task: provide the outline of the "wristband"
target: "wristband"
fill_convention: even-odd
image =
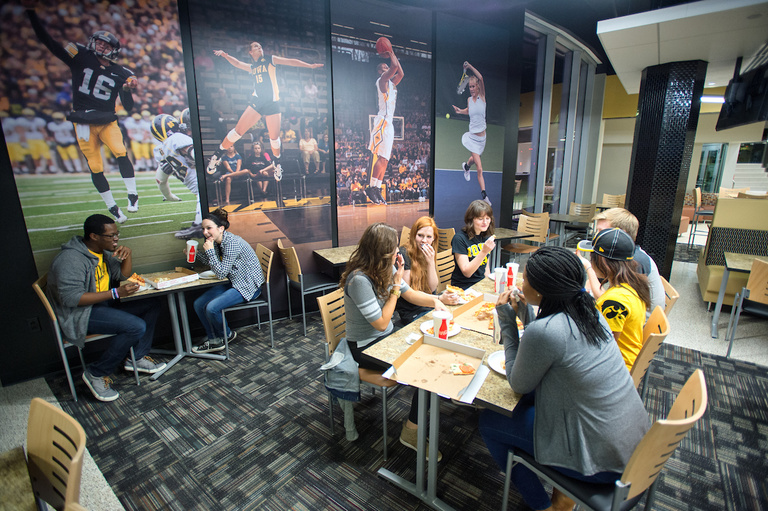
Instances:
[[[116,288],[111,288],[112,299],[117,300],[119,299],[118,289]]]

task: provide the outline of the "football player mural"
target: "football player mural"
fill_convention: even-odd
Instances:
[[[64,3],[49,0],[9,0],[0,6],[0,68],[0,114],[20,202],[38,271],[45,272],[62,243],[82,231],[82,222],[88,215],[104,212],[119,222],[121,239],[134,247],[134,267],[140,272],[164,269],[182,263],[184,239],[199,233],[200,210],[193,159],[178,146],[171,155],[151,133],[151,120],[161,114],[173,114],[179,129],[178,117],[189,105],[177,1],[139,2],[124,0],[86,0]],[[163,154],[155,161],[153,148],[160,147]],[[161,171],[173,168],[169,175]]]

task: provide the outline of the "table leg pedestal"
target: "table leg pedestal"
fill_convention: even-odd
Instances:
[[[452,511],[454,509],[436,496],[438,439],[439,433],[440,402],[437,394],[428,392],[423,389],[419,389],[418,410],[419,423],[417,449],[416,480],[415,484],[383,468],[378,470],[378,474],[392,483],[415,496],[432,508],[444,511]],[[425,492],[424,469],[426,453],[427,428],[422,426],[427,423],[426,401],[429,396],[430,402],[429,438],[430,442],[429,451],[429,461],[427,461],[427,486]]]
[[[711,334],[712,338],[718,338],[718,323],[726,289],[729,276],[729,271],[727,267],[724,270],[720,288],[718,296],[713,315],[711,327]]]
[[[200,354],[192,352],[191,334],[190,330],[185,298],[182,292],[179,296],[179,308],[181,316],[185,347],[184,352],[186,356],[197,358],[213,360],[226,360],[225,355],[207,354]]]
[[[150,376],[151,380],[156,380],[183,358],[184,356],[181,338],[178,323],[178,317],[176,305],[176,301],[174,293],[169,293],[167,297],[173,337],[174,341],[175,352],[166,350],[152,350],[152,352],[161,354],[174,355],[174,357],[166,363],[166,367]]]

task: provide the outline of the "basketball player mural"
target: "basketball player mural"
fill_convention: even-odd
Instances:
[[[208,174],[215,174],[223,154],[263,117],[268,130],[272,152],[275,158],[275,172],[274,176],[277,182],[282,178],[282,169],[279,163],[281,152],[280,130],[281,126],[281,115],[279,103],[279,92],[276,75],[276,66],[281,65],[314,69],[322,67],[322,63],[310,64],[298,59],[280,57],[273,55],[265,55],[261,44],[257,42],[251,42],[249,52],[252,63],[243,62],[221,50],[214,50],[214,55],[224,58],[228,63],[237,68],[247,72],[253,77],[254,88],[247,107],[240,117],[236,125],[224,138],[210,160],[206,170]]]
[[[118,95],[125,111],[131,111],[134,103],[132,91],[136,89],[138,82],[133,72],[115,62],[120,52],[121,46],[116,36],[110,32],[103,30],[94,32],[86,46],[71,42],[64,47],[52,38],[43,26],[34,9],[27,9],[27,14],[37,37],[51,53],[69,67],[72,75],[73,110],[67,117],[74,125],[78,144],[88,163],[92,181],[107,207],[118,223],[124,223],[127,218],[114,199],[108,182],[104,174],[104,165],[101,153],[102,144],[106,145],[116,158],[120,173],[126,186],[128,198],[127,212],[138,212],[138,196],[134,168],[128,157],[122,134],[117,122],[115,108]]]
[[[383,181],[392,151],[394,136],[393,118],[396,105],[397,93],[397,86],[405,75],[398,59],[395,55],[391,43],[387,38],[381,37],[376,44],[376,49],[380,57],[390,60],[389,64],[383,62],[377,66],[379,77],[376,81],[378,104],[378,111],[373,124],[370,135],[369,149],[372,154],[372,163],[369,186],[365,190],[366,195],[375,204],[386,204],[381,192]]]

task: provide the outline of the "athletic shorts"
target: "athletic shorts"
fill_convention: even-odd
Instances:
[[[267,116],[281,113],[280,110],[279,103],[270,99],[262,98],[257,97],[252,95],[249,99],[249,105],[257,112],[263,116]]]
[[[482,155],[485,147],[486,141],[486,135],[477,135],[470,132],[466,132],[462,137],[462,143],[464,147],[472,153]]]
[[[374,120],[374,127],[370,134],[369,150],[373,153],[387,160],[390,160],[393,145],[394,135],[394,128],[391,122],[380,116],[376,116]]]

